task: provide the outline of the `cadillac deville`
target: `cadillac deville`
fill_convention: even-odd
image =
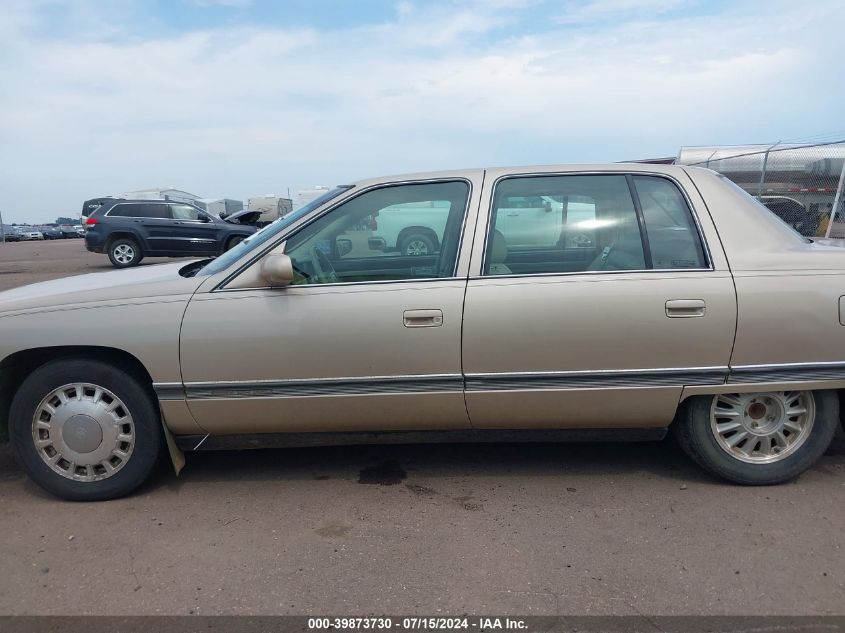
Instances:
[[[179,470],[184,450],[301,444],[605,437],[610,434],[648,440],[672,432],[693,460],[716,475],[740,484],[774,484],[795,478],[821,458],[839,424],[839,395],[845,387],[845,250],[805,240],[749,196],[717,173],[693,167],[617,164],[456,171],[374,179],[335,188],[214,259],[141,267],[31,285],[0,293],[0,416],[19,462],[34,482],[60,498],[97,501],[128,494],[147,478],[157,461],[168,454]],[[429,249],[380,249],[369,226],[373,217],[399,218],[406,208],[410,227],[424,206],[435,234]]]

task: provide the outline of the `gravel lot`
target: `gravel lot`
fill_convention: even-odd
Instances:
[[[0,547],[0,614],[491,614],[845,614],[845,443],[840,437],[821,463],[794,483],[764,489],[726,485],[698,471],[670,442],[639,444],[567,444],[320,448],[193,454],[179,479],[163,468],[153,481],[132,498],[94,505],[59,502],[43,494],[17,468],[6,445],[0,448],[0,499],[4,539]],[[71,274],[111,270],[105,256],[86,253],[79,239],[57,242],[0,244],[0,289]]]

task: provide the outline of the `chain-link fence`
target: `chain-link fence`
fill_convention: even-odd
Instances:
[[[773,212],[805,236],[845,238],[845,197],[842,190],[845,179],[845,141],[807,145],[785,145],[682,148],[676,163],[706,167],[723,174],[756,198]]]

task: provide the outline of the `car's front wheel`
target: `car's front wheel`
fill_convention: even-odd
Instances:
[[[751,485],[777,484],[793,479],[809,468],[820,458],[831,443],[839,423],[839,400],[835,391],[785,391],[758,393],[736,393],[694,397],[685,401],[673,426],[675,435],[684,451],[703,467],[715,474],[736,483]]]
[[[224,250],[228,251],[242,242],[247,238],[241,235],[236,235],[228,239],[226,243]]]
[[[151,474],[162,452],[163,436],[159,414],[150,396],[135,377],[111,365],[98,361],[68,360],[53,361],[37,369],[25,379],[14,397],[10,412],[10,438],[15,456],[32,480],[47,491],[63,499],[78,501],[95,501],[116,498],[132,492]]]
[[[108,256],[112,264],[118,268],[126,268],[137,265],[142,259],[143,255],[140,247],[134,240],[126,238],[122,238],[113,241],[109,246],[108,251]]]

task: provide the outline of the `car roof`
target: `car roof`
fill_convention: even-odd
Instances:
[[[599,172],[616,171],[626,173],[654,173],[678,176],[684,173],[686,169],[684,166],[646,163],[622,163],[557,164],[493,167],[485,167],[400,174],[363,179],[352,183],[359,187],[384,182],[398,182],[416,180],[436,180],[446,178],[467,178],[477,175],[483,171],[497,175],[514,174],[583,172]]]

